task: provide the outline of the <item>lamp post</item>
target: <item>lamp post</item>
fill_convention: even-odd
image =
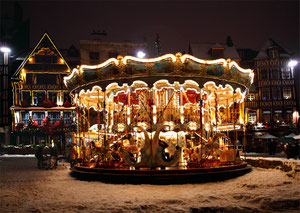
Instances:
[[[4,54],[4,58],[3,65],[6,65],[7,67],[9,60],[8,62],[9,58],[9,56],[8,58],[10,51],[11,53],[11,49],[5,46],[1,46],[3,47],[0,47],[0,51]]]
[[[294,74],[294,68],[298,65],[298,61],[296,60],[290,60],[287,65],[290,69],[291,67],[291,73],[293,77],[294,75],[295,83],[294,81],[295,90],[296,106],[296,117],[297,133],[299,133],[300,131],[299,126],[300,128],[299,121],[299,104],[300,106],[299,100],[300,102],[299,97],[300,89],[299,85],[300,81],[299,74],[300,74],[299,72],[295,72]]]
[[[0,86],[0,90],[2,91],[2,94],[0,98],[0,105],[1,103],[0,111],[0,115],[2,118],[0,124],[0,128],[1,128],[0,132],[4,132],[5,136],[5,140],[4,138],[5,143],[9,143],[10,141],[10,136],[9,131],[10,133],[9,114],[9,86],[9,71],[10,65],[9,56],[11,52],[10,48],[6,46],[1,46],[0,49],[1,53],[3,53],[3,61],[1,62],[0,73],[0,81],[3,82]]]

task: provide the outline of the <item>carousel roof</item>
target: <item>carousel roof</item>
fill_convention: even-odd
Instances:
[[[212,60],[203,60],[187,54],[183,55],[180,52],[175,55],[171,54],[167,54],[157,58],[143,59],[130,56],[111,58],[101,64],[92,66],[88,65],[82,65],[74,69],[70,75],[64,78],[64,82],[69,89],[76,93],[83,89],[91,89],[95,86],[99,86],[103,91],[110,83],[116,83],[120,85],[126,83],[130,85],[134,82],[138,80],[145,82],[152,87],[154,83],[161,79],[165,79],[172,83],[176,82],[183,83],[187,80],[192,80],[196,82],[201,86],[210,81],[221,87],[231,86],[235,89],[239,88],[243,91],[249,88],[255,75],[251,69],[243,69],[234,61],[222,59]]]

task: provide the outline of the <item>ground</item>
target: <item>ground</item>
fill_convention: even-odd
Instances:
[[[300,194],[300,181],[286,176],[285,172],[274,170],[258,169],[254,168],[253,171],[245,175],[234,179],[218,182],[195,184],[171,185],[140,185],[118,184],[108,184],[97,181],[87,181],[77,180],[70,176],[70,172],[66,164],[60,163],[59,168],[55,170],[38,170],[36,167],[36,159],[33,157],[0,157],[0,208],[1,212],[275,212],[299,212]]]

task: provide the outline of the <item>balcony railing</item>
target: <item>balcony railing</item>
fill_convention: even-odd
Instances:
[[[35,90],[45,90],[47,88],[45,84],[43,85],[32,85],[32,89]]]
[[[24,84],[23,87],[23,89],[27,90],[31,90],[31,85],[27,84]]]
[[[68,90],[66,86],[63,84],[31,84],[33,85],[29,84],[24,84],[23,87],[24,90],[47,90],[45,89],[50,90]]]
[[[246,108],[258,108],[258,101],[247,101],[245,105]]]
[[[47,89],[52,90],[57,90],[61,89],[61,85],[52,84],[48,84],[47,87]]]

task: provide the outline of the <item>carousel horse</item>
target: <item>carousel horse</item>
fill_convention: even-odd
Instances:
[[[138,167],[136,168],[143,167],[151,167],[149,168],[162,167],[172,166],[175,165],[179,160],[180,156],[181,148],[177,147],[176,151],[173,153],[175,154],[168,159],[162,156],[165,156],[164,150],[165,148],[159,145],[159,134],[163,129],[167,127],[167,125],[163,125],[156,131],[154,136],[153,139],[150,139],[147,131],[140,127],[135,127],[137,128],[144,133],[145,137],[145,141],[144,146],[140,151],[141,155],[141,160],[140,162],[136,162],[132,160],[132,158],[126,149],[121,150],[124,160],[131,166]]]

